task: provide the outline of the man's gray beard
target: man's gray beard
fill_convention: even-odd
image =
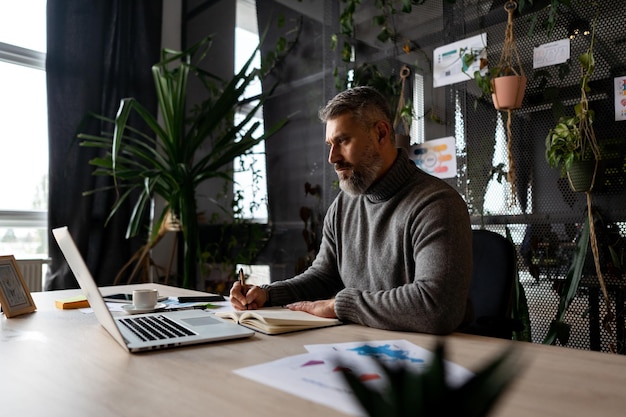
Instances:
[[[382,159],[376,152],[372,152],[359,164],[359,168],[353,168],[351,177],[344,179],[340,179],[339,185],[341,190],[352,196],[363,194],[372,184],[376,180],[376,176],[382,165]]]

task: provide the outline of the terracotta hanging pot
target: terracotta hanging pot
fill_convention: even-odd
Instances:
[[[520,108],[524,97],[524,93],[527,81],[521,62],[514,38],[513,23],[513,16],[514,12],[517,8],[517,2],[514,0],[509,0],[504,4],[504,9],[508,15],[504,41],[500,58],[497,67],[499,76],[495,76],[491,81],[492,98],[495,109],[499,111],[506,111],[508,115],[506,123],[507,141],[508,161],[507,180],[511,188],[511,198],[510,205],[514,205],[516,201],[516,180],[514,160],[512,152],[513,147],[512,126],[512,110]]]
[[[491,81],[493,94],[492,95],[494,106],[497,110],[506,110],[519,109],[522,105],[527,81],[527,77],[523,75],[512,75],[508,76],[503,76],[495,78]]]

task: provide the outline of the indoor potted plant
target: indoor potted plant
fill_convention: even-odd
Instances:
[[[512,110],[520,108],[524,97],[527,80],[521,62],[514,38],[513,27],[513,14],[517,7],[517,2],[510,0],[505,3],[504,9],[508,14],[504,43],[498,65],[484,69],[487,65],[484,50],[479,53],[472,51],[461,51],[463,64],[463,68],[470,68],[473,62],[480,57],[481,61],[480,70],[476,70],[473,75],[475,81],[481,92],[481,97],[491,97],[496,110]]]
[[[594,55],[595,32],[599,13],[598,4],[595,0],[592,4],[596,11],[591,26],[591,37],[589,45],[586,51],[577,58],[581,68],[580,91],[580,99],[574,107],[575,116],[567,117],[563,115],[549,132],[546,138],[546,160],[552,168],[560,169],[562,175],[567,177],[573,191],[586,193],[587,209],[587,218],[584,225],[589,228],[589,236],[588,241],[591,246],[597,278],[604,297],[608,318],[612,317],[611,305],[604,277],[601,269],[598,245],[596,234],[591,193],[597,183],[598,165],[601,158],[600,148],[594,132],[593,123],[595,115],[594,111],[589,108],[588,95],[590,91],[589,82],[593,73],[595,64]],[[574,261],[580,264],[585,252],[581,249],[577,249],[581,255],[575,257]],[[575,285],[570,285],[575,291],[578,281],[574,278]],[[581,175],[586,169],[589,175]],[[571,271],[576,271],[574,264]],[[577,275],[580,280],[580,270]],[[579,182],[582,177],[585,181]]]
[[[288,120],[284,119],[273,126],[268,126],[262,134],[257,133],[260,123],[249,123],[268,97],[272,96],[273,88],[251,98],[245,98],[244,93],[248,85],[267,76],[289,49],[283,39],[279,42],[275,54],[263,59],[260,68],[252,67],[254,54],[259,50],[261,43],[239,72],[229,80],[223,80],[199,67],[198,63],[206,54],[212,42],[210,35],[183,52],[163,49],[161,61],[152,67],[161,121],[133,98],[123,98],[115,119],[99,115],[89,115],[112,125],[112,132],[104,132],[100,135],[78,134],[82,146],[98,147],[105,150],[105,155],[89,161],[95,167],[94,174],[113,176],[114,186],[92,191],[116,189],[117,199],[108,216],[109,220],[125,201],[137,197],[127,230],[126,237],[137,236],[142,230],[146,217],[151,216],[150,233],[146,243],[132,259],[137,265],[134,269],[149,267],[149,251],[169,231],[178,231],[184,244],[182,286],[194,289],[200,254],[196,188],[209,178],[221,178],[227,181],[233,181],[226,168],[235,158],[247,152],[254,146],[277,132]],[[187,98],[189,77],[197,77],[205,90],[205,99],[188,110]],[[130,113],[136,113],[154,135],[146,134],[128,124]],[[245,106],[253,108],[242,121],[235,123],[234,118],[238,108]],[[152,213],[154,196],[160,196],[165,203],[159,213]]]
[[[516,1],[508,0],[504,6],[508,16],[503,47],[499,61],[496,66],[488,66],[485,47],[481,51],[467,50],[461,50],[461,59],[463,63],[463,68],[470,68],[475,60],[480,59],[480,68],[474,72],[473,77],[481,93],[475,102],[473,107],[477,108],[479,99],[491,97],[495,109],[499,111],[506,111],[508,116],[506,122],[508,161],[507,180],[511,188],[512,203],[515,203],[516,189],[515,166],[512,151],[513,142],[511,125],[512,119],[512,110],[521,108],[524,97],[527,81],[515,43],[513,29],[513,14],[517,7]]]
[[[562,176],[567,176],[573,191],[587,192],[592,190],[595,184],[598,170],[598,162],[601,158],[599,145],[594,132],[593,123],[595,115],[594,111],[590,109],[587,95],[590,91],[589,82],[594,70],[595,62],[594,57],[595,29],[598,16],[596,12],[591,29],[591,38],[588,49],[577,58],[581,68],[580,91],[580,99],[574,107],[574,116],[561,116],[557,123],[549,132],[546,138],[546,158],[550,166],[561,170]],[[585,185],[581,186],[573,180],[577,178],[571,172],[572,168],[580,168],[581,164],[589,167],[590,176]]]

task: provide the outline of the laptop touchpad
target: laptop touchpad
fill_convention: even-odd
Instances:
[[[181,320],[189,324],[190,325],[195,327],[199,326],[203,326],[217,324],[221,323],[222,322],[218,320],[209,316],[206,316],[202,317],[198,317],[182,319]]]

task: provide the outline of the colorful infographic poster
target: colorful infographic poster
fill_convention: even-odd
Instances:
[[[457,167],[456,162],[456,155],[455,138],[451,136],[437,139],[429,140],[421,144],[413,145],[409,150],[409,156],[420,169],[434,176],[441,178],[452,178],[456,176]]]
[[[626,120],[626,76],[622,76],[614,78],[615,92],[615,121],[622,121]]]

